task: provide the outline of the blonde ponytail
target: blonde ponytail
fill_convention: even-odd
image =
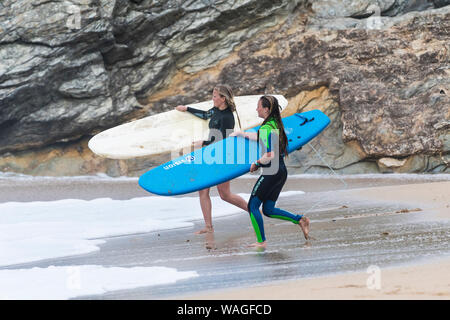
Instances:
[[[239,115],[237,111],[236,105],[234,100],[234,96],[232,90],[230,86],[223,84],[214,87],[214,91],[215,89],[220,95],[221,96],[225,98],[225,102],[227,106],[232,112],[236,112],[237,117],[240,130],[242,130],[241,122],[240,119]]]

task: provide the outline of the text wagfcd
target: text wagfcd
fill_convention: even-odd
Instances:
[[[251,314],[266,315],[271,313],[271,306],[269,305],[255,305],[249,304],[251,305],[242,304],[244,305],[221,305],[222,313],[222,314],[233,315],[247,315]]]

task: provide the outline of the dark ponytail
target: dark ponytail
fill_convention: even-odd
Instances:
[[[260,99],[264,108],[269,108],[269,114],[262,123],[261,128],[265,124],[272,118],[274,119],[277,124],[279,131],[279,144],[280,154],[284,154],[285,157],[289,153],[287,152],[288,142],[281,116],[281,111],[280,113],[281,107],[277,99],[273,96],[262,96]],[[258,133],[258,142],[259,140],[259,131]]]

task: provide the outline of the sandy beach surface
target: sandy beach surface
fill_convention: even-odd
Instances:
[[[445,257],[422,258],[413,265],[406,264],[393,267],[381,268],[375,265],[369,266],[365,272],[351,272],[339,275],[317,277],[309,279],[286,281],[274,284],[255,286],[242,289],[224,290],[217,292],[211,291],[206,294],[183,296],[182,299],[246,299],[325,299],[329,300],[340,299],[381,299],[385,300],[396,299],[450,299],[450,257]],[[392,201],[410,206],[417,206],[417,208],[408,210],[399,210],[406,214],[412,212],[421,212],[435,219],[450,220],[450,182],[431,183],[371,188],[354,190],[350,193],[371,201],[375,200]],[[384,236],[389,237],[390,235],[387,231]]]
[[[224,290],[220,292],[209,292],[205,294],[177,297],[182,299],[203,300],[304,300],[423,300],[446,300],[450,299],[450,277],[448,271],[450,267],[450,259],[437,262],[423,261],[423,263],[412,266],[401,266],[386,268],[369,267],[367,272],[358,272],[332,276],[289,281],[268,285],[251,287],[243,289]]]
[[[373,175],[368,177],[348,176],[343,177],[323,176],[290,177],[282,192],[300,190],[305,194],[280,198],[277,204],[280,208],[307,215],[311,220],[311,234],[316,240],[305,241],[298,226],[282,220],[264,218],[268,245],[265,251],[246,247],[256,240],[247,212],[243,212],[233,215],[214,219],[215,233],[197,236],[193,232],[203,227],[203,220],[194,221],[193,227],[105,238],[98,251],[87,254],[50,259],[1,267],[0,270],[10,269],[74,265],[95,265],[124,267],[151,266],[173,267],[180,271],[197,271],[198,277],[178,281],[174,283],[107,292],[101,295],[83,296],[77,299],[363,299],[450,299],[450,178],[446,175],[433,176],[417,175]],[[120,199],[150,196],[138,187],[135,180],[50,179],[0,179],[0,203],[11,201],[46,201],[71,198],[90,199],[105,197]],[[249,193],[257,177],[247,177],[232,181],[232,192]],[[210,195],[217,196],[217,190],[213,188]]]

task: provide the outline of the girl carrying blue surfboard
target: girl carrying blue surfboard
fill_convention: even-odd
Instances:
[[[289,212],[275,207],[275,203],[287,179],[287,170],[284,162],[284,158],[287,154],[287,138],[284,128],[280,112],[280,107],[277,99],[272,96],[262,96],[258,102],[257,108],[258,116],[264,120],[261,126],[257,132],[248,132],[238,131],[231,134],[231,136],[241,136],[248,139],[260,141],[264,150],[261,157],[251,165],[250,172],[254,172],[261,167],[263,168],[262,174],[256,182],[251,194],[248,204],[248,210],[257,239],[257,242],[249,246],[266,248],[266,241],[262,216],[259,209],[262,204],[262,210],[263,214],[271,218],[275,218],[289,221],[298,224],[304,235],[305,239],[309,240],[309,229],[310,219],[302,215],[293,214]]]
[[[232,89],[227,85],[218,85],[214,87],[212,97],[213,103],[213,107],[207,111],[200,110],[181,105],[177,106],[175,109],[183,112],[187,111],[200,118],[205,120],[210,119],[209,126],[210,130],[208,140],[201,140],[193,143],[193,147],[202,147],[227,137],[227,133],[234,129],[235,123],[233,113],[236,109],[233,97]],[[205,228],[194,233],[200,234],[214,231],[212,223],[212,206],[210,196],[210,187],[199,191],[200,203],[205,223]],[[230,181],[217,185],[217,189],[222,200],[231,203],[247,212],[247,203],[243,198],[238,195],[231,193],[230,188]],[[219,131],[220,135],[213,134],[214,130]]]

